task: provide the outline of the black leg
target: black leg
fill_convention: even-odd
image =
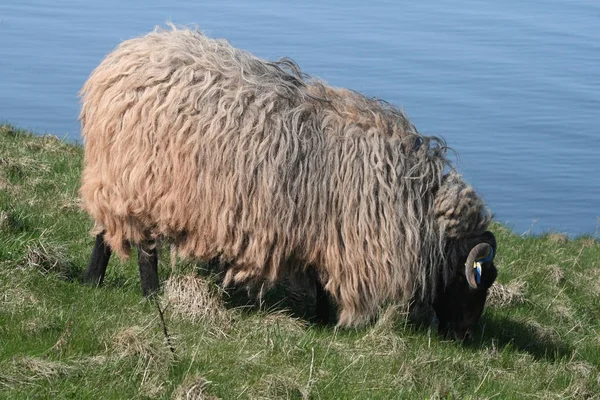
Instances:
[[[332,302],[329,294],[318,279],[316,279],[316,302],[315,319],[317,323],[326,324],[324,325],[330,324],[334,322],[332,316]]]
[[[158,262],[158,253],[156,247],[146,247],[141,244],[138,248],[138,259],[141,283],[141,285],[144,296],[149,296],[157,292],[159,285],[158,272],[157,268]]]
[[[84,275],[84,283],[96,285],[102,284],[111,254],[111,249],[104,241],[104,231],[96,236],[94,246],[91,257]]]

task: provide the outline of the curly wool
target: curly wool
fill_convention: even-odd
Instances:
[[[339,325],[350,326],[366,323],[385,301],[433,298],[445,260],[444,247],[446,239],[472,236],[485,229],[490,221],[483,204],[457,173],[443,174],[448,165],[443,141],[420,135],[401,111],[385,103],[306,77],[292,61],[268,62],[229,45],[225,40],[213,40],[192,29],[157,30],[143,37],[125,41],[97,67],[83,87],[81,118],[85,157],[81,191],[84,207],[105,234],[105,240],[119,256],[128,256],[130,244],[159,239],[170,241],[181,256],[206,260],[218,256],[232,265],[225,279],[230,282],[275,282],[313,267],[340,307]]]

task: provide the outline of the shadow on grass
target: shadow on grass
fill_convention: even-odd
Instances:
[[[479,332],[475,336],[473,340],[463,343],[467,347],[476,349],[491,348],[495,348],[499,350],[509,347],[521,352],[527,353],[533,356],[534,358],[554,361],[570,356],[573,352],[573,347],[561,341],[552,334],[550,330],[535,324],[528,323],[512,319],[502,316],[485,316],[481,319]]]
[[[246,313],[252,313],[261,311],[277,313],[281,312],[295,318],[311,323],[318,323],[324,326],[317,315],[317,298],[315,278],[309,275],[294,285],[289,280],[284,280],[268,290],[256,286],[236,285],[224,288],[225,294],[222,298],[227,309],[239,309]],[[223,281],[227,266],[219,264],[218,261],[212,260],[207,263],[196,263],[195,271],[204,278],[212,280],[222,287]],[[330,315],[336,314],[334,306],[330,304]]]
[[[225,304],[227,308],[235,308],[244,310],[247,313],[262,311],[278,313],[283,312],[291,317],[300,319],[310,322],[314,322],[315,317],[316,301],[315,295],[309,292],[303,293],[297,291],[284,284],[279,284],[267,291],[261,296],[253,290],[248,290],[243,287],[232,287],[226,289]]]

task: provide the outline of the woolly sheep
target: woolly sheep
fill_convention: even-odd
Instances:
[[[386,103],[305,76],[293,61],[268,62],[231,46],[227,41],[210,39],[197,30],[171,28],[123,42],[99,64],[82,88],[81,122],[85,153],[81,190],[84,207],[96,223],[96,242],[85,277],[86,281],[101,284],[112,251],[126,258],[132,245],[137,246],[142,284],[145,295],[158,289],[156,241],[168,241],[179,255],[198,260],[218,259],[228,265],[224,284],[270,285],[295,275],[316,275],[321,310],[329,297],[339,307],[338,326],[357,326],[369,322],[386,302],[429,304],[436,310],[442,332],[461,338],[469,334],[480,318],[488,290],[497,275],[493,260],[496,244],[493,234],[487,231],[491,218],[480,197],[449,164],[442,139],[420,135],[401,111]]]

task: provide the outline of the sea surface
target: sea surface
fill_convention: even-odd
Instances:
[[[458,154],[457,167],[484,197],[497,218],[520,234],[556,231],[575,236],[585,234],[598,236],[600,217],[600,0],[507,0],[503,1],[471,0],[407,2],[364,0],[282,2],[262,0],[251,1],[65,0],[1,0],[0,5],[0,120],[39,132],[80,141],[78,92],[90,72],[120,41],[143,34],[168,22],[195,25],[210,36],[227,38],[233,45],[269,59],[291,56],[308,73],[334,85],[348,87],[385,100],[405,110],[421,133],[442,136]]]

